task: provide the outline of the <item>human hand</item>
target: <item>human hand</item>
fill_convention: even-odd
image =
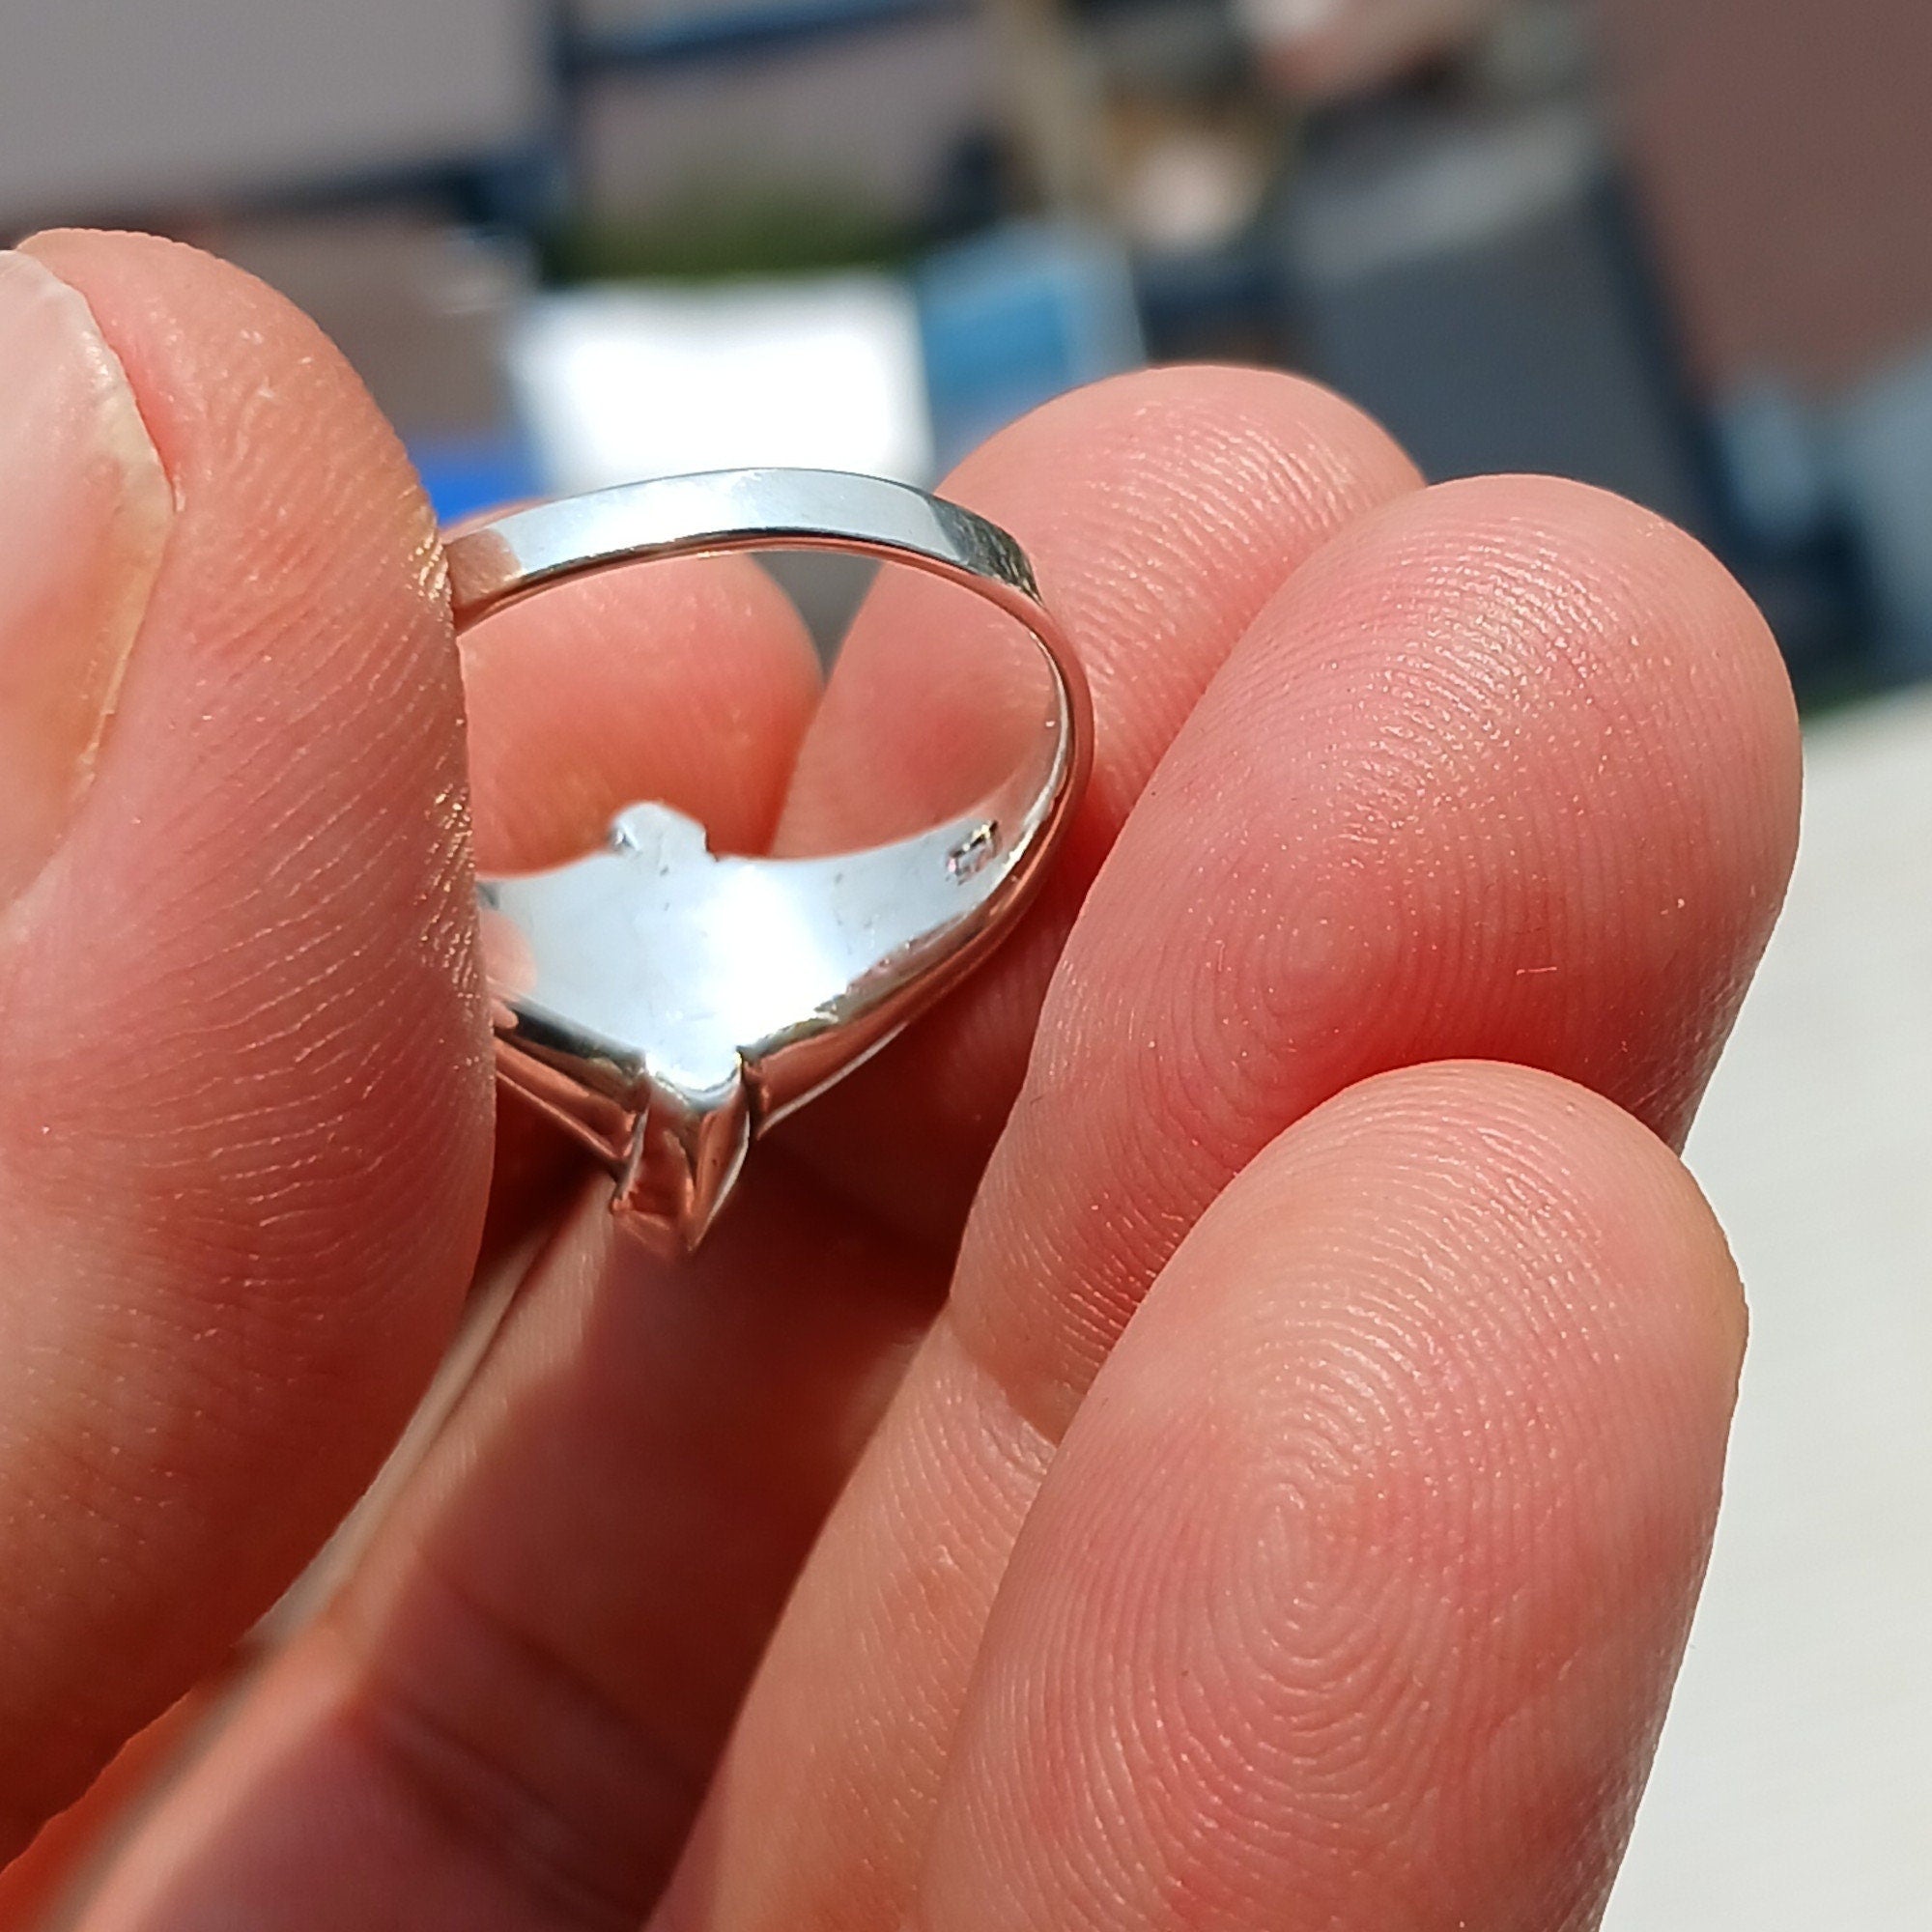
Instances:
[[[663,1932],[1103,1932],[1587,1926],[1602,1909],[1677,1663],[1715,1514],[1744,1317],[1722,1238],[1673,1154],[1776,912],[1796,834],[1796,729],[1776,650],[1742,593],[1691,541],[1577,485],[1497,478],[1426,491],[1378,430],[1323,391],[1258,371],[1159,371],[1083,391],[1003,434],[946,487],[1024,540],[1094,683],[1098,760],[1072,843],[1024,930],[947,1006],[758,1151],[726,1218],[691,1264],[658,1263],[508,1119],[497,1162],[470,893],[463,699],[429,519],[396,446],[334,355],[297,315],[228,268],[151,240],[63,235],[0,265],[8,563],[0,608],[0,1926],[33,1925],[116,1830],[85,1932],[659,1926]],[[560,857],[631,798],[666,797],[736,849],[872,836],[904,810],[923,758],[917,694],[959,612],[918,581],[881,582],[822,704],[798,623],[752,565],[662,565],[573,585],[505,613],[465,642],[476,849],[491,867]],[[492,1254],[557,1223],[478,1377],[346,1578],[132,1828],[104,1822],[193,1707],[83,1799],[103,1763],[223,1662],[365,1488],[444,1351],[469,1285],[497,1163]]]

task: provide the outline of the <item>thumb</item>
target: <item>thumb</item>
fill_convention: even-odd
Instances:
[[[0,259],[0,357],[10,395],[0,436],[0,1859],[83,1784],[122,1739],[191,1683],[275,1596],[369,1476],[433,1366],[466,1284],[488,1178],[489,1060],[472,949],[459,688],[433,526],[399,448],[336,354],[289,306],[230,268],[149,238],[58,235]]]

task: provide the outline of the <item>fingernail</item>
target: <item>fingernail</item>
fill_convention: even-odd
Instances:
[[[170,486],[123,368],[80,295],[29,255],[0,253],[0,905],[12,902],[38,876],[58,844],[92,781],[132,646],[152,592],[174,509]]]

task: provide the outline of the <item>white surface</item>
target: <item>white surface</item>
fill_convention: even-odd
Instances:
[[[0,220],[14,222],[136,212],[247,189],[410,165],[503,148],[529,137],[541,115],[542,40],[529,0],[0,0]]]
[[[1690,1145],[1690,1161],[1727,1225],[1752,1299],[1753,1331],[1717,1549],[1690,1656],[1623,1879],[1605,1922],[1609,1932],[1924,1932],[1932,1923],[1932,696],[1921,695],[1821,726],[1811,737],[1804,839],[1789,908]]]
[[[788,465],[866,471],[915,483],[927,481],[933,457],[918,318],[912,292],[895,277],[866,273],[698,289],[630,287],[578,291],[539,300],[519,327],[512,348],[513,380],[550,488],[563,494],[644,477],[733,467]]]

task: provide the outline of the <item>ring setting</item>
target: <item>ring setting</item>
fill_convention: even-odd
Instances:
[[[906,565],[984,596],[1026,629],[1051,672],[1046,711],[1010,776],[986,797],[923,833],[860,851],[802,859],[713,855],[698,823],[662,804],[636,804],[617,814],[603,849],[540,872],[481,877],[477,886],[498,1078],[584,1144],[614,1178],[613,1208],[625,1222],[690,1251],[704,1237],[735,1185],[755,1138],[871,1056],[968,974],[997,946],[1037,893],[1068,828],[1092,760],[1092,712],[1082,670],[1013,538],[971,511],[900,483],[835,471],[762,469],[657,479],[525,508],[465,530],[446,545],[458,630],[554,583],[622,564],[735,551],[831,550]]]

